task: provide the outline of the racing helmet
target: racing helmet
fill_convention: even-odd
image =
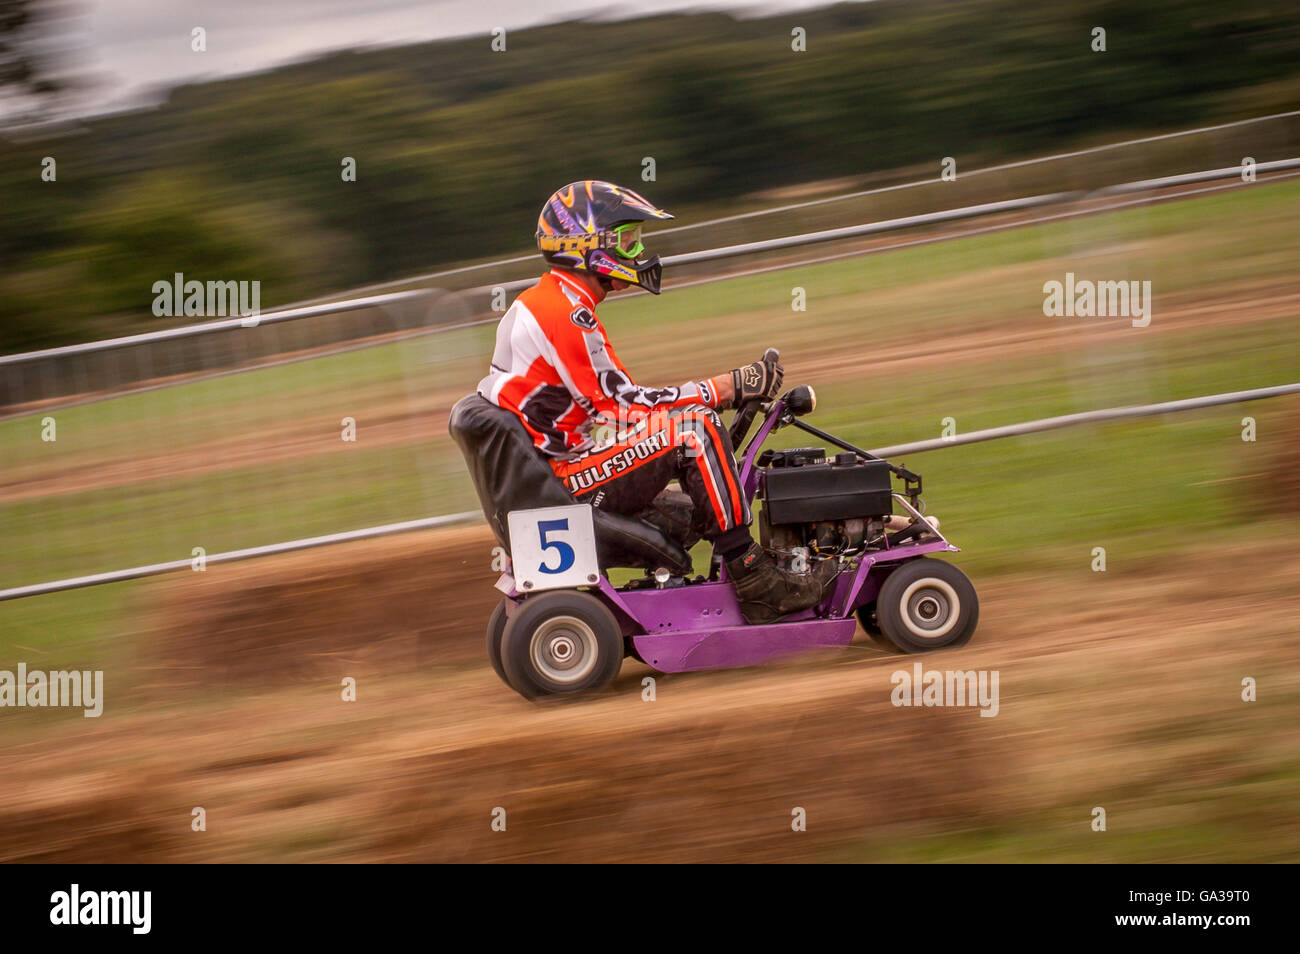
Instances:
[[[604,286],[616,279],[641,287],[659,295],[662,270],[658,255],[641,258],[645,250],[641,237],[641,224],[649,220],[674,218],[670,213],[656,207],[636,192],[601,180],[585,180],[570,184],[552,194],[541,210],[536,234],[538,247],[546,261],[554,266],[594,273]]]

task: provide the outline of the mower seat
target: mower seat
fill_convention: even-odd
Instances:
[[[508,517],[509,511],[575,504],[575,500],[534,445],[532,437],[514,413],[498,407],[477,393],[463,398],[452,407],[448,429],[465,457],[485,516],[497,540],[509,550]],[[676,575],[688,575],[693,565],[684,547],[655,526],[639,518],[592,509],[598,560],[603,571],[615,567],[654,569],[665,567]]]

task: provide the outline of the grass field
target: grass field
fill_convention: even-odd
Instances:
[[[1293,806],[1300,795],[1300,766],[1293,729],[1300,702],[1294,620],[1300,611],[1295,541],[1257,539],[1253,528],[1214,540],[1213,561],[1192,545],[1131,568],[1037,567],[1030,555],[1016,573],[976,574],[982,607],[980,631],[969,647],[924,658],[925,668],[991,669],[1002,673],[1001,711],[989,720],[968,709],[890,707],[891,673],[915,659],[884,655],[869,644],[756,669],[660,676],[654,705],[641,699],[646,668],[629,660],[611,691],[576,705],[528,705],[503,688],[483,661],[481,628],[495,596],[482,569],[464,558],[489,546],[485,527],[352,544],[153,583],[148,618],[155,647],[111,662],[104,718],[90,723],[73,710],[8,712],[0,724],[9,783],[0,789],[0,859],[7,861],[576,861],[1295,861],[1300,832]],[[486,820],[495,805],[509,806],[509,836],[492,834]],[[358,679],[360,701],[342,705],[337,692],[341,673]],[[188,826],[195,803],[208,810],[209,831],[196,835]],[[809,830],[790,835],[790,805],[808,810]],[[1240,700],[1242,675],[1259,680],[1259,701]],[[1089,826],[1096,805],[1109,813],[1106,833]]]

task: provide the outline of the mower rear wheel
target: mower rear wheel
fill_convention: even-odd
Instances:
[[[506,601],[503,599],[494,610],[489,619],[486,634],[486,650],[489,661],[496,674],[505,684],[510,685],[503,667],[501,653],[502,640],[507,620]]]
[[[589,594],[573,590],[556,590],[527,598],[508,619],[501,642],[501,658],[508,684],[527,699],[547,695],[560,696],[596,692],[608,686],[618,674],[624,655],[624,639],[618,622],[604,603]]]

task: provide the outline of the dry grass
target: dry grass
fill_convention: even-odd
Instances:
[[[865,645],[765,669],[659,677],[655,702],[641,701],[643,667],[629,661],[611,693],[574,705],[531,705],[505,689],[480,659],[483,624],[492,601],[484,530],[334,548],[327,556],[257,561],[200,584],[169,582],[157,588],[162,657],[197,669],[137,672],[136,706],[110,700],[105,716],[88,731],[51,729],[5,754],[7,783],[0,793],[0,860],[231,861],[235,860],[738,861],[892,857],[902,845],[992,830],[1003,834],[1002,857],[1187,861],[1217,858],[1294,859],[1300,835],[1292,807],[1300,788],[1294,727],[1299,707],[1300,548],[1280,555],[1257,543],[1228,543],[1139,572],[1003,578],[983,586],[984,618],[975,642],[961,651],[920,658],[926,668],[998,669],[1002,707],[994,719],[970,709],[894,708],[889,675],[918,659],[884,656]],[[1100,804],[1110,813],[1107,834],[1090,831],[1091,809]],[[342,676],[358,678],[358,702],[340,702]],[[1259,680],[1259,702],[1240,701],[1245,676]],[[190,832],[191,808],[207,809],[208,831]],[[806,834],[789,830],[796,805],[809,814]],[[490,830],[491,811],[506,808],[507,832]],[[938,857],[963,857],[956,844],[935,850]]]

